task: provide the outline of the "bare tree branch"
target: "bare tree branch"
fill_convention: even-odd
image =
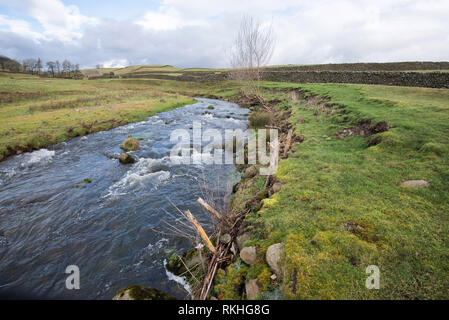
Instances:
[[[265,107],[265,100],[261,93],[259,83],[262,79],[263,68],[268,64],[273,54],[275,47],[275,39],[271,22],[268,26],[263,26],[259,21],[248,15],[243,16],[231,51],[230,64],[233,69],[230,73],[230,80],[249,81],[249,87],[245,90],[250,94],[258,98],[261,104]]]

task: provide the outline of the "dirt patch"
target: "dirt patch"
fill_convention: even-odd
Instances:
[[[242,92],[241,92],[235,96],[232,100],[233,102],[245,107],[247,107],[250,109],[252,109],[252,107],[256,107],[256,106],[260,105],[260,101],[255,96],[251,96],[247,95]]]
[[[336,133],[337,139],[342,140],[349,137],[359,135],[363,137],[368,140],[368,145],[370,146],[375,145],[381,142],[381,137],[371,137],[371,136],[387,131],[391,127],[385,121],[381,121],[374,124],[373,125],[371,119],[361,119],[355,127],[347,128],[343,129]]]
[[[325,98],[314,96],[312,96],[307,99],[307,102],[305,106],[307,108],[316,108],[325,107],[327,102]]]

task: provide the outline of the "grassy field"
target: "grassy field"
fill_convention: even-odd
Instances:
[[[278,108],[291,107],[290,120],[297,134],[304,137],[304,142],[294,146],[289,158],[280,162],[276,179],[283,183],[281,190],[263,201],[262,209],[249,215],[246,220],[253,236],[246,244],[257,246],[258,262],[248,267],[239,260],[218,273],[214,294],[224,298],[241,298],[236,289],[242,282],[258,277],[262,292],[259,298],[322,299],[449,299],[449,155],[449,90],[361,85],[265,83],[268,100],[279,99]],[[0,73],[0,160],[9,154],[46,146],[81,135],[144,119],[149,115],[191,102],[195,96],[210,96],[230,99],[239,92],[239,84],[234,82],[208,83],[177,82],[172,80],[130,79],[78,80],[50,79]],[[270,279],[271,273],[264,257],[267,246],[284,241],[286,254],[283,260],[284,276],[273,283]],[[344,135],[344,130],[354,130],[369,119],[372,124],[385,121],[389,130],[366,138],[361,135]],[[365,268],[369,265],[378,265],[381,273],[381,290],[367,290]],[[414,189],[399,186],[402,181],[422,178],[431,184],[430,188]],[[250,193],[259,194],[264,188],[264,178],[255,176]],[[300,90],[309,100],[290,92]]]
[[[100,80],[45,79],[28,75],[16,74],[0,74],[0,160],[9,155],[39,148],[85,134],[109,129],[129,122],[140,121],[153,114],[190,103],[194,101],[191,97],[180,94],[175,90],[168,90],[160,85],[156,86],[143,82]]]
[[[101,74],[108,74],[113,71],[115,75],[120,75],[137,72],[159,72],[163,71],[168,72],[182,71],[183,69],[175,67],[168,65],[137,65],[133,66],[119,68],[95,68],[85,69],[81,71],[85,74],[91,71],[97,71]]]
[[[236,277],[245,276],[246,280],[257,278],[263,291],[259,298],[315,299],[449,299],[449,144],[449,90],[361,85],[321,84],[300,85],[271,83],[267,87],[284,91],[271,91],[270,98],[283,100],[277,107],[292,106],[291,122],[298,134],[304,136],[305,141],[295,146],[296,151],[286,160],[281,161],[276,177],[283,185],[280,191],[264,201],[263,208],[247,217],[253,237],[245,244],[257,246],[258,262],[250,267],[238,262],[230,266],[226,272],[220,272],[217,280],[216,295],[224,294],[224,298],[238,298],[234,292]],[[267,246],[279,242],[285,243],[284,276],[280,283],[271,283],[269,270],[264,258]],[[361,119],[370,119],[372,124],[382,121],[388,122],[389,130],[366,139],[359,135],[336,138],[345,130],[357,128]],[[365,286],[366,275],[365,270],[368,265],[376,265],[380,267],[381,290],[367,290]],[[298,88],[307,95],[326,97],[325,104],[318,97],[310,100],[286,98],[286,88]],[[431,183],[431,188],[415,189],[400,186],[401,181],[423,179]],[[252,189],[253,195],[263,191],[264,179],[256,176]],[[370,145],[369,141],[376,141],[375,145]]]

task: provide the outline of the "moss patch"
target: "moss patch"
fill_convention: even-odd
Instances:
[[[164,293],[156,289],[139,285],[132,285],[125,288],[118,290],[113,299],[116,300],[176,300],[175,298]]]
[[[136,150],[140,145],[139,141],[138,140],[131,137],[127,137],[124,142],[120,147],[123,150],[127,152]]]

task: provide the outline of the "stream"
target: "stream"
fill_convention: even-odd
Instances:
[[[196,201],[199,196],[203,197],[201,185],[213,193],[216,201],[226,201],[240,176],[234,165],[172,164],[169,156],[172,145],[169,134],[175,129],[183,128],[192,131],[192,121],[201,121],[202,128],[227,129],[246,129],[248,110],[235,104],[218,100],[198,98],[196,103],[152,116],[143,121],[80,137],[39,150],[11,157],[0,163],[0,297],[51,299],[111,299],[117,290],[132,284],[150,286],[181,299],[186,298],[187,292],[181,284],[171,279],[164,266],[164,261],[174,252],[180,253],[192,246],[191,242],[179,235],[167,234],[166,223],[175,224],[180,217],[175,206],[182,210],[189,209],[204,226],[210,223],[209,216]],[[129,135],[140,140],[140,147],[131,154],[138,160],[133,164],[123,165],[116,159],[121,152],[119,147]],[[68,276],[65,272],[68,265],[77,265],[80,271],[80,290],[67,290],[65,283]],[[83,183],[83,179],[90,179],[91,183]]]

